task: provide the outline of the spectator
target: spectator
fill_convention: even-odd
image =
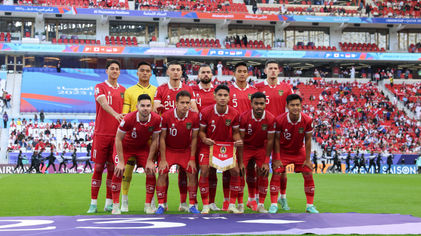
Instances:
[[[40,118],[40,122],[43,123],[44,123],[45,116],[43,110],[41,110],[39,117]]]
[[[61,71],[61,61],[58,61],[57,65],[56,69],[57,67],[57,73],[60,73]]]
[[[5,111],[3,115],[4,127],[5,128],[7,128],[8,116],[7,112]]]

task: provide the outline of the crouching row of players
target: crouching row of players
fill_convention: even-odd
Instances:
[[[188,182],[189,204],[184,210],[194,213],[199,213],[197,201],[197,189],[199,188],[203,205],[201,213],[208,214],[212,210],[219,210],[216,206],[209,203],[209,175],[211,168],[209,164],[210,148],[218,142],[232,142],[237,149],[237,162],[229,171],[229,199],[225,199],[224,205],[228,205],[227,211],[231,213],[244,213],[244,206],[241,193],[244,187],[245,166],[252,160],[256,163],[258,170],[256,193],[249,193],[247,206],[253,210],[262,213],[278,213],[278,201],[284,210],[289,210],[286,198],[286,173],[285,167],[290,164],[294,164],[296,172],[301,172],[304,179],[304,189],[307,200],[306,212],[313,213],[319,213],[313,205],[314,191],[314,182],[312,176],[313,165],[310,160],[312,128],[312,119],[302,112],[302,98],[296,94],[292,94],[287,97],[287,104],[288,112],[275,118],[270,112],[265,110],[266,98],[265,93],[257,92],[251,95],[251,104],[252,110],[240,114],[236,109],[228,105],[230,90],[226,85],[219,85],[214,91],[216,104],[205,108],[199,114],[190,110],[191,95],[188,91],[182,90],[176,95],[176,108],[165,113],[161,117],[152,111],[152,103],[149,95],[143,94],[138,97],[137,110],[126,115],[119,126],[115,140],[115,169],[111,184],[113,204],[112,213],[119,214],[129,209],[120,207],[120,192],[122,179],[125,167],[130,158],[135,157],[138,166],[144,167],[146,175],[146,189],[145,212],[151,214],[163,214],[168,208],[167,204],[168,184],[168,171],[172,165],[177,165],[187,173]],[[273,173],[270,183],[270,191],[271,205],[268,212],[264,207],[264,202],[267,194],[270,157],[272,157],[272,167]],[[157,209],[153,201],[155,189],[157,193],[158,205]],[[156,181],[156,170],[159,176]]]

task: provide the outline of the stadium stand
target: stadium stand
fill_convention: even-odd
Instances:
[[[1,32],[0,35],[0,42],[11,42],[11,36],[10,32]]]
[[[24,0],[22,1],[18,1],[18,5],[49,6],[66,7],[70,6],[74,7],[87,8],[103,8],[124,9],[129,9],[128,0],[123,1],[115,0],[100,1],[92,0],[40,0],[36,1],[32,0]]]
[[[421,144],[420,137],[415,135],[414,131],[417,126],[417,122],[408,118],[403,112],[399,111],[377,87],[372,83],[359,83],[355,82],[351,83],[326,82],[323,80],[313,80],[312,82],[298,85],[298,90],[303,96],[305,100],[305,110],[311,114],[315,120],[315,125],[314,138],[321,147],[334,146],[338,149],[346,151],[358,149],[361,150],[373,150],[376,152],[381,152],[386,150],[393,153],[413,153],[413,149]]]
[[[231,0],[219,0],[213,1],[211,0],[193,1],[160,0],[156,0],[144,1],[139,0],[137,4],[140,10],[174,10],[189,11],[212,12],[225,12],[244,13],[248,13],[247,6],[243,3],[235,3]]]
[[[374,43],[356,43],[344,42],[340,42],[339,45],[342,51],[354,51],[373,52],[385,52],[385,50],[384,48],[380,48]]]
[[[138,46],[138,43],[136,37],[126,37],[122,36],[121,39],[119,36],[113,37],[115,36],[108,36],[108,34],[105,38],[106,45],[119,46]]]
[[[304,43],[300,42],[298,42],[297,45],[294,46],[293,50],[300,50],[317,51],[335,51],[338,49],[334,46],[332,47],[330,46],[315,46],[313,42],[309,42],[306,46]]]
[[[176,47],[197,47],[216,48],[221,48],[221,45],[219,39],[207,39],[209,38],[203,39],[204,38],[198,39],[193,39],[185,38],[187,39],[181,38],[179,42],[176,45]]]
[[[421,83],[417,83],[413,84],[394,84],[392,87],[390,84],[386,84],[386,88],[387,88],[396,96],[398,100],[404,102],[405,106],[409,109],[414,112],[416,112],[417,104],[420,105],[421,103]]]

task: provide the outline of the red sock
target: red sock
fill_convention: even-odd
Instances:
[[[156,181],[155,175],[147,175],[146,178],[146,198],[145,203],[151,203],[152,200],[154,196]]]
[[[230,204],[235,204],[238,197],[240,191],[241,179],[239,176],[231,176],[230,183]]]
[[[253,165],[253,167],[252,168],[248,168],[246,171],[246,178],[248,189],[248,196],[252,198],[255,198],[256,193],[257,181],[257,175],[256,170]]]
[[[180,167],[178,175],[178,183],[180,195],[180,203],[185,203],[187,198],[187,177],[186,172],[182,169]]]
[[[188,186],[189,200],[189,204],[192,205],[193,205],[197,203],[197,186],[195,185],[193,186]]]
[[[169,186],[169,176],[167,175],[166,179],[166,183],[165,196],[164,203],[167,203],[168,190]]]
[[[95,164],[94,169],[94,170],[91,182],[91,199],[97,199],[98,197],[98,193],[101,185],[102,179],[102,175],[104,168],[104,164]]]
[[[113,176],[112,181],[112,188],[111,186],[112,192],[112,196],[113,202],[114,204],[118,204],[119,202],[121,186],[122,178],[120,177]]]
[[[209,173],[209,203],[214,203],[215,201],[216,192],[217,188],[217,179],[216,170],[212,168]]]
[[[166,188],[167,190],[166,186],[156,186],[156,189],[158,201],[159,204],[164,204],[166,197]]]
[[[224,171],[223,174],[223,190],[224,200],[230,198],[230,182],[231,176],[229,171]]]
[[[307,204],[313,204],[314,197],[314,193],[315,187],[314,181],[311,173],[308,175],[303,175],[304,179],[304,189],[307,201]]]
[[[267,193],[268,181],[268,177],[262,177],[261,175],[258,179],[259,197],[259,203],[260,203],[264,204]]]
[[[277,203],[277,200],[280,187],[280,175],[273,174],[271,180],[270,185],[270,189],[271,203]]]
[[[237,194],[238,204],[243,204],[244,194],[245,180],[243,176],[241,176],[240,179],[240,188]]]
[[[114,173],[114,164],[112,163],[107,163],[107,172],[106,187],[107,185],[106,197],[107,199],[111,199],[112,197],[112,181]]]
[[[281,175],[280,184],[280,194],[286,194],[287,182],[287,177],[286,174],[284,179]]]
[[[209,181],[207,177],[200,176],[199,182],[199,186],[202,199],[203,205],[209,205]]]

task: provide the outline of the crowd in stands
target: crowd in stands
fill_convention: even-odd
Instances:
[[[201,0],[185,1],[167,0],[135,0],[135,10],[162,10],[185,11],[213,12],[229,13],[227,12],[244,13],[248,13],[247,6],[243,3],[235,3],[231,0]]]
[[[10,108],[10,106],[12,95],[6,91],[7,90],[2,89],[2,94],[0,108],[1,106],[2,110],[5,108]]]
[[[38,120],[36,116],[36,119],[31,119],[27,120],[18,118],[17,120],[13,119],[10,122],[9,151],[22,150],[31,151],[35,150],[39,151],[43,148],[48,147],[53,150],[59,152],[65,151],[68,152],[76,149],[82,152],[86,148],[88,143],[91,142],[94,128],[94,121],[86,122],[72,123],[65,120],[47,121]]]
[[[375,6],[371,9],[373,16],[386,17],[409,17],[418,18],[421,16],[421,12],[420,10],[421,6],[421,2],[417,0],[413,1],[409,0],[394,0],[390,1],[376,0],[375,2]]]
[[[415,44],[411,44],[408,48],[408,52],[411,53],[421,53],[421,44],[420,42],[416,44],[414,45]]]
[[[372,150],[375,152],[387,151],[393,153],[413,153],[415,147],[421,146],[420,131],[421,125],[420,121],[412,120],[407,117],[404,113],[399,111],[377,87],[372,83],[367,83],[363,84],[354,82],[350,83],[326,82],[323,80],[313,80],[306,84],[300,84],[296,87],[305,99],[305,111],[311,114],[315,121],[314,138],[322,147],[333,146],[337,149],[348,151],[363,150]]]
[[[386,87],[396,96],[398,100],[404,102],[404,105],[413,112],[415,113],[417,118],[421,120],[421,83],[410,84],[406,84],[405,83],[401,84],[386,84]]]

